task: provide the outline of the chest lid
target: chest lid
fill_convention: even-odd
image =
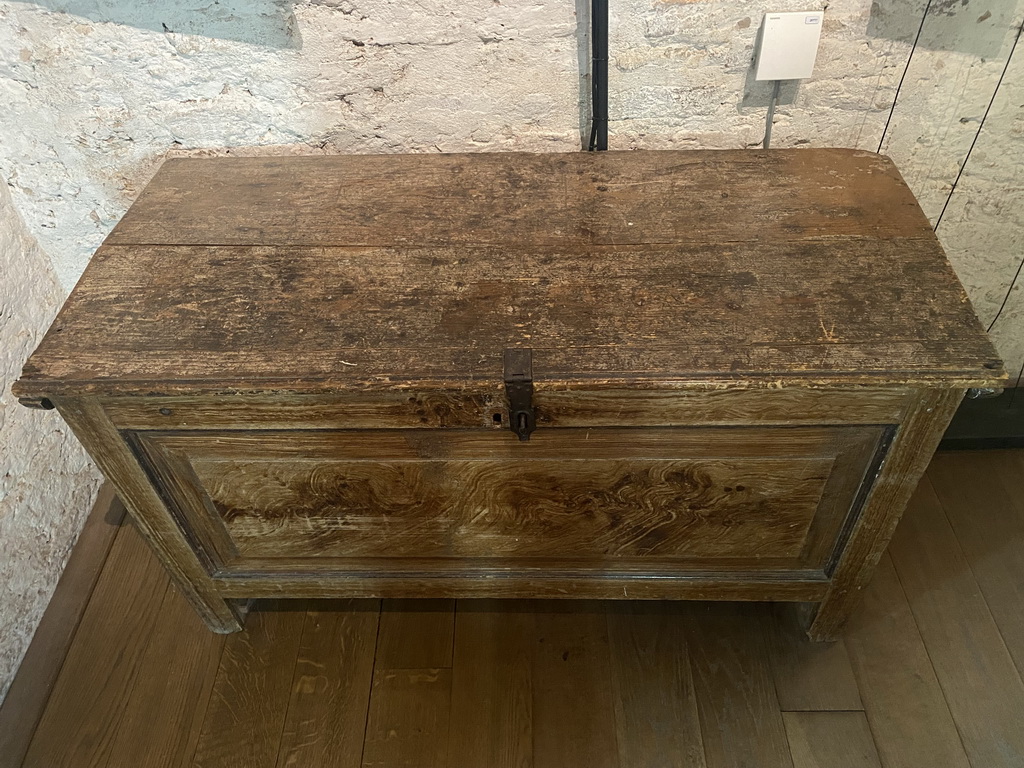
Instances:
[[[368,390],[419,386],[500,389],[505,348],[531,348],[537,386],[735,387],[882,383],[993,387],[1006,375],[917,202],[887,157],[850,150],[775,150],[181,159],[168,160],[96,254],[14,389],[23,398],[79,394]]]

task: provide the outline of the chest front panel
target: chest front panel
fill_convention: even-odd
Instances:
[[[312,403],[317,417],[288,422],[288,413],[254,405],[244,411],[221,407],[215,420],[200,401],[162,410],[124,401],[111,410],[136,426],[122,433],[214,574],[225,578],[269,570],[301,574],[344,574],[351,571],[401,572],[411,567],[454,573],[516,572],[583,564],[607,572],[648,571],[789,574],[826,578],[895,427],[885,423],[805,423],[811,410],[827,411],[819,393],[809,392],[708,394],[560,393],[538,396],[541,428],[525,443],[491,419],[491,427],[440,427],[439,421],[483,424],[488,402],[475,398],[461,403],[484,411],[456,416],[458,399],[437,398],[426,412],[417,397],[376,404],[393,418],[429,412],[417,428],[350,428],[373,420],[371,404]],[[834,393],[833,407],[854,396],[872,405],[857,411],[882,417],[899,408],[899,393]],[[806,411],[789,411],[806,399]]]

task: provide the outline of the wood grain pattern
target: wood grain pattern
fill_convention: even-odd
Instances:
[[[633,251],[540,252],[442,247],[396,253],[329,249],[106,246],[97,251],[77,288],[29,363],[15,389],[19,397],[81,393],[126,394],[255,391],[391,390],[412,385],[427,389],[500,381],[502,349],[513,345],[533,348],[535,377],[552,387],[580,381],[621,388],[635,381],[717,380],[727,386],[871,383],[879,378],[898,384],[961,380],[988,387],[1006,377],[938,243],[930,241],[825,241],[795,245],[764,243],[648,247]],[[621,274],[630,262],[645,265],[637,275]],[[475,275],[488,267],[498,272],[491,280]],[[445,279],[441,263],[457,271]]]
[[[761,606],[754,604],[711,603],[684,607],[689,633],[689,647],[703,740],[708,768],[793,768],[784,727],[774,689],[766,644],[759,631]]]
[[[533,703],[534,647],[537,643],[536,618],[530,601],[461,600],[457,603],[452,679],[451,712],[448,746],[448,765],[452,768],[483,766],[490,768],[532,768],[534,764],[533,732],[535,719]]]
[[[377,669],[374,673],[371,701],[363,752],[362,768],[444,768],[446,761],[451,689],[451,669]]]
[[[1019,673],[1024,674],[1024,576],[1024,501],[1020,492],[1024,485],[1024,462],[1019,451],[985,451],[937,454],[926,475],[940,498],[942,506],[1003,639]]]
[[[277,759],[276,768],[361,768],[362,745],[368,711],[380,608],[379,601],[318,601],[310,604],[305,617]]]
[[[616,740],[613,692],[609,684],[610,675],[608,633],[605,614],[601,603],[578,602],[547,604],[536,615],[536,639],[534,647],[533,707],[534,768],[621,768]]]
[[[882,558],[873,580],[866,589],[863,602],[850,621],[844,637],[866,712],[884,768],[923,768],[927,766],[947,766],[951,768],[971,768],[940,686],[890,557],[886,554]]]
[[[108,482],[100,488],[91,511],[77,540],[44,614],[33,636],[32,641],[0,706],[0,754],[13,766],[20,766],[28,750],[32,736],[42,716],[72,642],[126,511]]]
[[[186,159],[169,160],[112,233],[109,242],[125,244],[170,243],[354,245],[359,244],[522,242],[532,245],[571,243],[649,243],[749,239],[754,231],[766,240],[799,239],[838,234],[878,238],[906,232],[929,238],[932,229],[890,159],[854,149],[803,150],[614,152],[557,154],[510,153]],[[487,200],[485,216],[480,201]]]
[[[448,768],[533,768],[536,728],[546,754],[559,755],[563,766],[583,765],[593,757],[575,741],[596,730],[619,768],[733,765],[758,768],[777,762],[774,750],[754,752],[751,743],[765,739],[763,723],[778,725],[779,703],[772,700],[772,670],[781,695],[780,666],[771,664],[773,625],[762,605],[705,606],[626,602],[553,606],[545,601],[459,601],[457,605],[449,703],[428,686],[377,703],[385,715],[373,732],[378,756],[435,764],[445,740]],[[115,542],[75,639],[31,751],[41,759],[28,765],[121,768],[166,763],[168,754],[192,754],[199,730],[230,744],[246,739],[252,721],[241,702],[253,695],[254,707],[287,708],[283,727],[262,727],[258,739],[277,740],[276,766],[359,765],[367,716],[377,603],[319,602],[293,606],[299,642],[258,629],[259,610],[251,615],[249,635],[262,633],[262,652],[224,656],[221,668],[182,665],[201,641],[234,644],[246,636],[224,638],[203,633],[181,599],[168,589],[161,605],[151,599],[153,579],[167,584],[158,564],[131,529]],[[965,618],[979,609],[978,589],[959,589],[964,556],[974,567],[973,549],[962,542],[963,558],[948,558],[950,532],[938,535],[915,528],[916,507],[908,515],[907,545],[925,563],[934,559],[952,566],[928,587],[943,593],[943,626],[921,634],[889,556],[885,555],[844,638],[866,712],[789,712],[781,715],[793,767],[971,768],[945,697],[955,698],[958,717],[971,708],[991,716],[994,702],[1006,704],[1001,670],[981,658],[994,648],[986,630],[961,630]],[[968,514],[976,501],[992,504],[992,515],[1013,516],[1015,508],[987,487],[1017,482],[1017,453],[949,454],[936,458],[937,476],[950,481],[936,493],[949,515]],[[985,525],[983,516],[970,529],[981,549],[996,559],[982,593],[999,597],[1000,564],[1007,527]],[[954,654],[969,676],[986,669],[989,686],[958,685],[944,666],[965,635],[977,641]],[[581,649],[566,660],[541,646],[557,608],[562,650]],[[823,667],[821,659],[796,653],[789,658],[796,684]],[[230,696],[225,665],[241,694],[230,703],[237,720],[205,692],[217,685]],[[541,670],[554,666],[553,689],[534,690]],[[698,747],[686,758],[690,737],[706,742],[707,761]],[[975,743],[985,733],[974,723],[963,734]],[[1010,752],[985,764],[1012,765],[1017,756]],[[2,767],[21,768],[20,761],[0,752]],[[995,726],[1004,727],[1014,712],[995,713]],[[149,609],[131,611],[134,589]],[[931,650],[946,688],[945,695],[928,654]],[[552,722],[550,713],[571,710],[569,718]],[[877,741],[878,762],[871,760],[869,737]],[[808,700],[835,706],[817,691]],[[231,753],[213,764],[238,765]],[[1007,668],[1006,651],[992,660]],[[194,717],[190,726],[180,715],[188,709]],[[447,731],[440,725],[448,705]],[[547,743],[565,735],[565,745]],[[292,644],[295,654],[278,652]]]
[[[157,622],[163,596],[168,587],[167,575],[152,565],[152,555],[133,526],[121,526],[109,556],[110,563],[101,573],[88,608],[76,633],[79,640],[70,650],[24,762],[25,768],[99,768],[104,765],[118,736],[119,723],[125,715],[129,696],[143,662],[150,636]],[[116,653],[95,654],[96,648],[117,649]]]
[[[836,566],[828,593],[818,608],[808,632],[812,639],[823,640],[835,639],[860,598],[899,521],[900,517],[933,455],[944,432],[963,397],[963,391],[955,390],[923,390],[916,405],[911,409],[896,433],[870,488],[861,513],[852,529]]]
[[[384,429],[485,427],[500,432],[507,429],[507,405],[502,387],[495,380],[489,393],[475,394],[457,391],[347,393],[295,395],[221,395],[214,397],[104,397],[104,409],[111,421],[121,429],[139,430],[222,429]],[[899,422],[916,393],[906,388],[804,389],[657,390],[636,388],[626,390],[592,391],[576,388],[564,390],[536,389],[534,399],[539,424],[546,427],[596,427],[640,424],[651,427],[689,425],[745,426],[754,425],[887,424]],[[503,423],[494,423],[494,414],[502,415]]]
[[[448,431],[436,434],[390,430],[375,432],[186,432],[148,435],[142,442],[156,478],[169,496],[180,499],[186,519],[204,521],[211,508],[221,517],[231,542],[220,544],[210,525],[193,525],[208,550],[237,550],[240,568],[250,558],[353,558],[357,557],[528,558],[673,559],[678,567],[728,567],[734,569],[824,568],[850,510],[850,503],[882,432],[877,427],[745,429],[552,430],[528,444],[512,444],[505,434]],[[209,503],[181,491],[174,479],[192,476],[209,494]]]
[[[705,768],[704,750],[687,642],[686,616],[673,605],[664,603],[624,603],[606,607],[617,744],[620,766],[652,768]]]
[[[164,594],[159,610],[159,624],[174,626],[175,632],[154,632],[142,658],[110,751],[106,759],[107,766],[131,766],[135,768],[190,768],[198,743],[224,645],[224,636],[210,632],[184,598],[170,585]]]
[[[803,622],[800,615],[806,606],[777,603],[764,612],[765,630],[776,691],[781,709],[785,712],[862,710],[863,706],[843,639],[830,643],[823,643],[811,641],[801,629]]]
[[[681,570],[670,565],[660,568],[641,563],[630,568],[614,568],[590,561],[555,561],[542,567],[525,567],[522,561],[495,560],[482,567],[456,563],[449,567],[441,567],[433,560],[428,568],[416,567],[422,563],[380,558],[332,568],[331,562],[312,570],[308,560],[282,562],[282,568],[271,569],[262,561],[253,562],[251,570],[228,572],[212,581],[224,598],[273,598],[285,594],[295,598],[358,597],[409,598],[552,598],[670,600],[733,600],[820,601],[827,592],[828,578],[816,571],[720,571]]]
[[[231,635],[226,643],[194,759],[194,768],[274,768],[277,764],[281,737],[285,724],[305,615],[305,604],[266,602],[247,618],[246,631]]]
[[[233,632],[241,629],[242,605],[223,600],[211,582],[209,570],[202,554],[186,536],[174,514],[156,491],[137,457],[110,422],[97,401],[88,399],[60,400],[58,410],[108,479],[113,483],[139,529],[183,595],[212,630],[219,632]]]
[[[435,668],[451,668],[452,663],[455,616],[455,602],[451,600],[399,600],[384,600],[381,609],[380,628],[377,640],[376,663],[383,668],[396,669]]]
[[[967,753],[972,764],[995,768],[1024,765],[1024,682],[1014,664],[930,483],[926,479],[920,486],[891,545],[892,558]],[[919,545],[925,539],[931,543],[926,550]]]
[[[792,756],[794,768],[882,768],[866,717],[862,712],[785,712],[783,715]]]
[[[580,557],[732,557],[753,568],[762,556],[797,564],[832,466],[829,460],[680,461],[571,459],[566,461],[387,462],[373,463],[204,462],[196,468],[241,557],[375,557],[545,557],[574,554]]]

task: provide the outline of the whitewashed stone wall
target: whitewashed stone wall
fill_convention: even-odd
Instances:
[[[9,393],[10,384],[20,373],[21,365],[54,316],[64,296],[49,261],[25,228],[10,202],[6,187],[0,185],[0,660],[0,701],[4,695],[54,588],[98,488],[99,476],[57,413],[25,409]]]

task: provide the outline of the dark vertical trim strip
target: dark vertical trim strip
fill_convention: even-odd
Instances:
[[[608,55],[609,43],[608,0],[593,0],[591,9],[592,23],[592,128],[589,149],[601,151],[608,149]]]

